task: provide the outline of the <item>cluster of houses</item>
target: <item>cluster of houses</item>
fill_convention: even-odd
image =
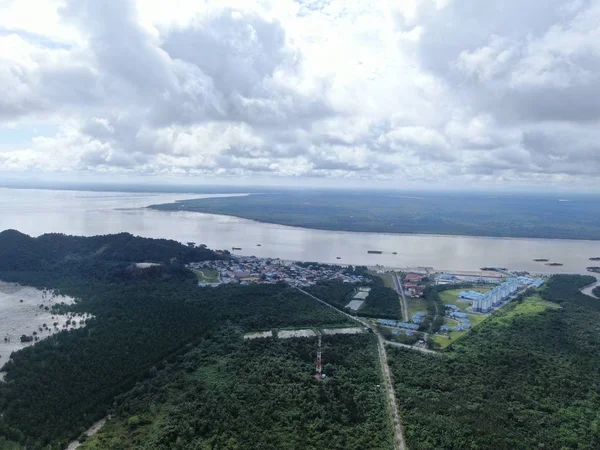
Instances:
[[[393,335],[397,335],[398,336],[404,334],[407,336],[412,336],[414,335],[414,331],[410,330],[397,329],[393,329],[392,332]]]
[[[442,272],[435,277],[435,281],[437,285],[458,284],[466,283],[483,284],[494,284],[501,283],[503,279],[503,275],[500,273],[494,273],[489,271],[473,272],[462,271],[454,273]]]
[[[426,313],[424,312],[418,312],[414,314],[411,319],[413,323],[417,324],[421,324],[423,321],[426,315]]]
[[[441,331],[462,331],[470,329],[472,326],[467,314],[459,310],[458,306],[449,304],[445,306],[446,312],[448,317],[457,321],[457,325],[453,326],[443,325],[440,328]]]
[[[377,323],[388,327],[397,328],[402,328],[412,330],[416,330],[419,328],[419,324],[398,321],[386,319],[377,319]]]
[[[223,284],[232,283],[238,283],[243,285],[251,283],[270,283],[285,282],[293,286],[304,287],[310,286],[322,281],[337,280],[349,283],[368,282],[363,276],[354,274],[350,268],[339,266],[298,264],[294,262],[268,258],[259,258],[253,257],[237,257],[227,260],[206,261],[190,264],[189,268],[199,270],[205,268],[218,271],[219,282]]]
[[[403,283],[403,287],[407,296],[414,298],[422,297],[423,291],[424,286],[422,284],[424,277],[424,275],[416,273],[407,273],[404,277]]]

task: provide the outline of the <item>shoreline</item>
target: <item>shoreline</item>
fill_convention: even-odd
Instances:
[[[596,282],[591,284],[587,286],[582,287],[580,290],[581,293],[595,299],[599,299],[600,301],[600,297],[596,296],[593,292],[593,291],[596,287],[600,286],[600,275],[597,274],[592,272],[588,272],[588,274],[595,277],[596,278]]]
[[[162,205],[149,205],[149,206],[138,208],[154,211],[173,213],[191,213],[219,217],[234,218],[258,224],[262,224],[299,230],[306,230],[333,233],[340,233],[363,234],[392,236],[407,237],[425,237],[458,238],[490,239],[505,240],[531,240],[557,242],[585,242],[600,243],[600,239],[590,239],[537,237],[511,236],[478,235],[466,234],[453,234],[404,232],[364,231],[337,229],[329,229],[286,224],[254,219],[232,214],[209,212],[197,211],[186,209],[167,209],[155,208]],[[173,203],[161,204],[164,205],[175,205],[184,199]],[[251,194],[244,195],[226,195],[230,197],[246,196]]]

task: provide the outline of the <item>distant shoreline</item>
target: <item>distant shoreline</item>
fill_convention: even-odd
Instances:
[[[375,231],[361,231],[329,228],[319,228],[306,226],[292,225],[276,222],[255,219],[233,214],[207,212],[184,209],[177,209],[169,210],[156,208],[157,205],[149,205],[146,209],[165,212],[189,212],[206,215],[217,216],[231,217],[256,223],[270,225],[274,225],[288,228],[310,230],[337,233],[368,234],[374,234],[396,236],[421,237],[467,238],[484,239],[519,240],[561,241],[588,242],[599,243],[600,239],[572,238],[562,238],[514,236],[484,235],[456,234],[405,232]]]
[[[470,229],[462,232],[454,226],[452,231],[434,230],[428,231],[419,227],[418,223],[414,225],[415,229],[411,230],[394,231],[383,228],[381,219],[375,218],[371,224],[363,227],[359,225],[349,226],[344,223],[352,223],[353,216],[344,217],[340,214],[330,221],[321,218],[318,212],[302,215],[295,220],[287,218],[294,213],[290,213],[283,219],[269,217],[271,209],[275,210],[289,206],[285,202],[269,204],[267,200],[264,205],[250,203],[260,197],[270,199],[272,196],[247,193],[242,203],[235,197],[243,197],[236,195],[222,197],[220,203],[210,202],[211,199],[192,199],[176,201],[172,203],[149,205],[147,209],[175,212],[193,212],[218,216],[233,217],[260,223],[301,229],[336,232],[384,234],[398,236],[429,236],[452,237],[490,238],[507,239],[528,239],[562,241],[585,241],[596,242],[600,241],[600,227],[598,227],[597,238],[578,233],[561,230],[566,236],[558,236],[548,235],[540,236],[530,235],[525,232],[508,234],[490,232],[486,233],[479,232],[476,228],[485,228],[484,224],[474,222]],[[238,201],[238,204],[226,204],[224,199]],[[314,204],[315,208],[325,208],[318,204]],[[321,220],[319,224],[310,223]],[[231,212],[227,209],[239,209]],[[445,225],[438,225],[442,229]]]

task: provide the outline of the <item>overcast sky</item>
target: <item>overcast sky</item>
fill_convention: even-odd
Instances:
[[[359,185],[372,182],[395,187],[432,186],[548,186],[600,190],[600,1],[530,0],[418,0],[414,1],[334,0],[211,1],[191,0],[0,0],[0,176],[83,177],[133,179],[138,175],[158,179],[262,181]]]

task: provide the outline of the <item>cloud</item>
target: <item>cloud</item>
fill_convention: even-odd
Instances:
[[[32,138],[29,143],[0,148],[0,171],[93,172],[105,173],[303,177],[428,182],[570,183],[595,179],[600,171],[600,104],[596,98],[600,88],[600,0],[543,0],[494,2],[423,0],[392,5],[374,0],[323,1],[269,0],[220,2],[175,0],[167,12],[158,0],[91,0],[35,1],[35,8],[45,14],[44,22],[33,18],[30,0],[8,0],[0,6],[0,129],[42,127],[57,132]]]

